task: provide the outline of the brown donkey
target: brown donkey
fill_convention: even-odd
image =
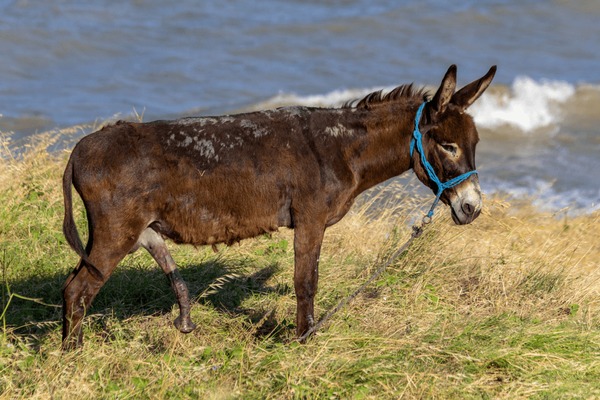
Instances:
[[[63,184],[65,213],[63,230],[68,242],[81,258],[63,287],[63,348],[69,349],[82,344],[82,319],[98,292],[124,257],[140,247],[147,249],[169,278],[180,308],[180,314],[173,324],[184,333],[196,328],[190,317],[190,296],[165,243],[165,239],[196,245],[228,244],[286,227],[294,229],[295,270],[294,283],[297,300],[296,330],[299,337],[314,324],[314,298],[317,288],[319,255],[325,229],[339,221],[348,211],[357,195],[375,185],[412,168],[420,180],[436,192],[436,184],[424,169],[419,152],[409,152],[416,112],[423,112],[416,126],[423,135],[422,146],[428,160],[442,183],[475,169],[475,152],[478,136],[473,120],[465,111],[488,87],[495,73],[495,66],[483,77],[455,93],[456,67],[451,65],[433,98],[420,110],[427,96],[423,90],[413,90],[412,85],[401,86],[386,94],[375,92],[355,103],[336,109],[293,107],[235,115],[137,123],[119,122],[83,138],[74,148],[64,173]],[[480,214],[482,200],[477,175],[473,175],[441,194],[441,201],[450,206],[455,223],[468,224]],[[87,212],[89,239],[85,249],[73,221],[71,184],[78,191]]]

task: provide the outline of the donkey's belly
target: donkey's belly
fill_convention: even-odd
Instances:
[[[176,242],[198,245],[209,245],[221,243],[225,243],[229,245],[244,239],[275,231],[282,226],[291,227],[292,221],[288,201],[279,207],[275,204],[263,204],[258,208],[256,203],[248,207],[229,208],[224,206],[213,208],[202,206],[195,208],[182,208],[172,209],[168,212],[163,214],[153,225],[156,230]]]
[[[169,238],[178,243],[184,243],[196,245],[208,245],[222,243],[230,245],[243,239],[254,237],[266,233],[276,231],[278,228],[275,218],[256,219],[251,221],[245,220],[238,220],[233,217],[223,217],[212,221],[190,221],[184,224],[166,220],[160,220],[155,222],[151,226]]]

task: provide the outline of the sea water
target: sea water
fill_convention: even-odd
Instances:
[[[588,213],[600,208],[600,2],[595,0],[566,1],[471,0],[452,2],[437,0],[402,1],[344,0],[307,1],[291,0],[200,2],[189,0],[167,3],[156,0],[130,0],[94,2],[17,0],[0,2],[0,129],[18,140],[46,130],[120,117],[127,118],[133,113],[144,114],[144,120],[227,113],[293,104],[335,106],[374,90],[410,83],[435,88],[450,64],[458,64],[459,86],[481,77],[493,63],[499,67],[492,86],[470,110],[480,131],[477,161],[482,187],[487,193],[504,192],[516,197],[531,196],[540,208]]]

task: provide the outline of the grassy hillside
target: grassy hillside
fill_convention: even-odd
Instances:
[[[544,214],[525,204],[511,204],[504,199],[487,197],[483,214],[471,226],[454,226],[443,206],[422,237],[347,307],[341,310],[305,346],[294,342],[295,299],[292,282],[293,268],[292,231],[285,230],[213,252],[210,248],[170,245],[194,299],[192,318],[200,328],[186,336],[171,326],[178,310],[166,279],[149,256],[141,251],[127,257],[100,293],[84,322],[84,349],[70,353],[60,353],[61,284],[78,260],[61,235],[62,199],[60,180],[68,152],[50,153],[45,150],[67,131],[44,135],[20,157],[12,158],[5,138],[0,167],[0,261],[1,273],[0,398],[278,398],[442,398],[600,398],[600,213],[572,218],[566,211],[558,215]],[[412,189],[391,185],[368,192],[346,218],[327,231],[321,258],[317,313],[321,315],[365,281],[377,267],[379,257],[400,245],[409,237],[411,221],[420,218],[419,207],[425,200],[414,198]],[[84,233],[84,212],[77,202],[76,217]]]

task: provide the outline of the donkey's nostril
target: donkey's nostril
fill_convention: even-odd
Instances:
[[[463,212],[468,215],[472,215],[475,210],[475,207],[471,204],[468,202],[464,202],[462,205]]]

